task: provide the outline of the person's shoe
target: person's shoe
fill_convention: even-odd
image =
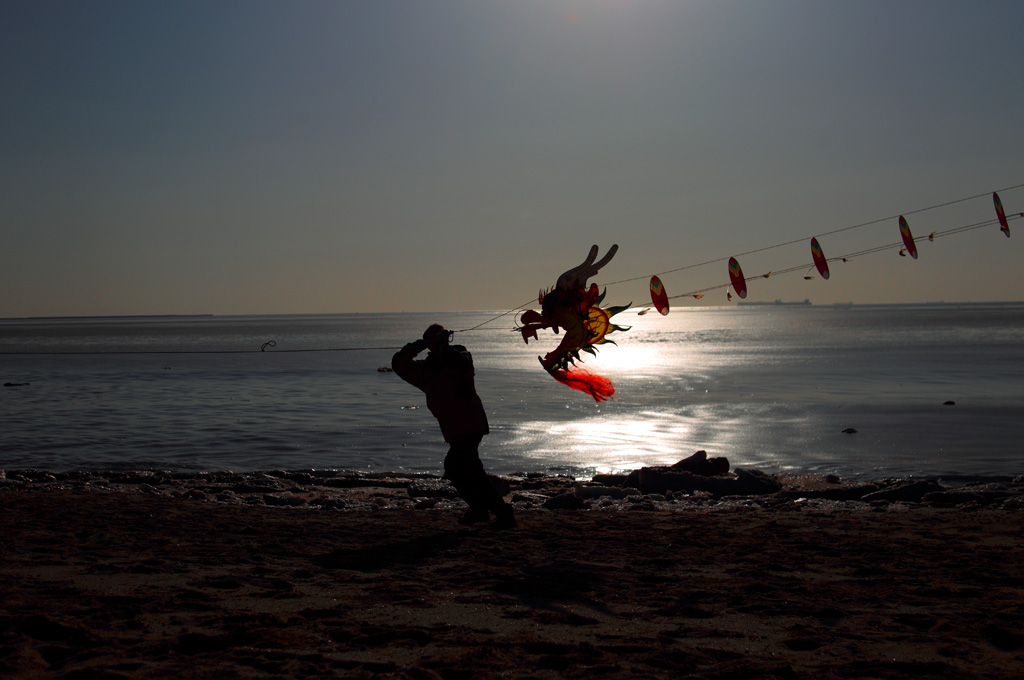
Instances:
[[[462,525],[471,525],[476,523],[489,521],[490,517],[489,512],[485,509],[477,509],[471,508],[457,521]]]
[[[516,527],[517,523],[514,516],[511,506],[507,506],[496,513],[496,519],[491,526],[495,529],[511,529]]]

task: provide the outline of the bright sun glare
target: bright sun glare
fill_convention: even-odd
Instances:
[[[532,450],[531,459],[540,462],[549,455],[561,461],[569,460],[583,467],[593,468],[596,473],[612,473],[635,469],[647,465],[670,464],[679,460],[678,441],[688,435],[690,427],[685,421],[654,412],[643,412],[634,416],[609,419],[604,416],[569,422],[540,422],[524,423],[519,430],[519,444],[527,446]]]

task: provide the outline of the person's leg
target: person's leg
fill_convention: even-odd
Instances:
[[[483,435],[471,435],[454,439],[445,460],[445,475],[471,508],[464,518],[467,522],[476,521],[483,521],[489,518],[488,511],[494,512],[499,519],[511,517],[511,507],[507,505],[488,479],[479,457],[478,448]]]
[[[481,437],[460,437],[451,441],[449,451],[444,460],[445,476],[452,484],[465,502],[469,505],[469,509],[460,519],[460,523],[467,524],[488,521],[490,517],[487,506],[474,492],[473,476],[474,462],[474,456],[482,471],[478,455],[473,455],[476,451]]]

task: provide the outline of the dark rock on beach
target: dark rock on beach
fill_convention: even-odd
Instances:
[[[927,494],[943,491],[943,487],[933,480],[923,480],[903,483],[864,495],[861,500],[869,503],[874,501],[919,503]]]
[[[730,467],[729,461],[724,457],[708,458],[705,450],[699,450],[692,455],[670,466],[673,470],[690,472],[698,475],[707,476],[720,476],[728,474]]]
[[[706,459],[706,452],[700,451],[670,467],[645,467],[631,474],[626,484],[646,494],[651,493],[682,492],[687,493],[706,492],[717,498],[728,496],[745,496],[771,494],[781,490],[781,484],[767,474],[757,470],[738,469],[733,473],[728,473],[729,465],[725,458]]]
[[[621,474],[597,474],[593,476],[592,481],[596,484],[611,487],[619,487],[626,486],[626,484],[629,479],[629,475]]]

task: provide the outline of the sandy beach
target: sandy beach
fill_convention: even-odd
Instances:
[[[509,531],[456,523],[464,508],[439,479],[352,475],[318,479],[309,473],[213,474],[186,477],[155,473],[57,475],[7,472],[0,480],[0,671],[3,678],[593,678],[1018,678],[1024,668],[1024,514],[1019,483],[945,492],[912,502],[868,499],[857,485],[807,478],[781,479],[781,491],[765,495],[720,497],[712,493],[623,493],[606,484],[537,476],[512,479],[508,496],[518,508],[519,528]],[[902,486],[892,479],[882,489]]]

